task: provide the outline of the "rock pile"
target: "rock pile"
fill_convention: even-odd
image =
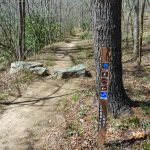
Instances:
[[[22,61],[18,61],[11,64],[11,66],[10,73],[13,74],[14,74],[22,70],[28,70],[36,74],[41,76],[46,75],[48,75],[49,74],[47,69],[44,67],[43,68],[43,64],[39,62],[28,62]]]

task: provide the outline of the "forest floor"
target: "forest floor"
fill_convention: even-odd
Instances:
[[[6,101],[6,106],[1,104],[0,127],[0,149],[5,150],[97,150],[96,146],[97,128],[97,103],[94,99],[95,95],[95,77],[93,53],[91,40],[82,40],[78,38],[74,38],[74,39],[64,42],[57,43],[52,46],[47,46],[32,59],[38,61],[42,62],[47,65],[50,72],[60,68],[64,68],[78,64],[83,63],[87,66],[88,71],[92,72],[93,78],[87,78],[83,77],[64,80],[58,79],[52,79],[50,76],[46,77],[40,77],[33,76],[29,73],[21,74],[20,77],[12,77],[10,78],[7,73],[0,73],[1,85],[0,90],[6,92],[5,89],[9,89],[9,95],[13,95],[13,92],[19,98],[13,99],[14,96],[8,97],[10,101]],[[150,150],[150,109],[149,105],[144,105],[144,103],[140,105],[142,107],[133,108],[133,116],[118,119],[108,118],[108,126],[106,142],[106,149],[111,150]],[[149,63],[150,58],[149,51],[145,50],[143,54],[142,65],[141,69],[137,71],[135,62],[131,51],[123,50],[123,77],[126,90],[131,99],[143,102],[147,102],[150,100],[150,61]],[[11,84],[6,86],[5,80],[11,80],[14,78],[14,80]],[[6,96],[1,92],[0,99]],[[22,86],[18,88],[18,81]],[[13,90],[14,86],[17,90]]]

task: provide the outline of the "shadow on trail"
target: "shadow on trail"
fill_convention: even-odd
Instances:
[[[123,140],[123,141],[118,140],[110,142],[105,144],[106,147],[113,147],[111,146],[123,147],[130,146],[136,143],[137,142],[139,142],[145,140],[150,136],[150,132],[146,134],[145,133],[144,137],[135,138]]]
[[[147,101],[132,101],[131,107],[132,106],[134,108],[144,106],[148,106],[150,109],[150,101],[149,100]]]
[[[75,91],[77,92],[74,92],[66,94],[55,96],[50,96],[50,95],[46,97],[41,98],[27,97],[20,97],[26,99],[32,98],[30,100],[17,102],[1,102],[0,104],[5,105],[15,105],[20,104],[24,105],[33,104],[43,101],[45,101],[56,98],[67,96],[74,94],[79,92],[80,91]],[[42,104],[41,106],[43,106]],[[46,106],[45,104],[44,106]]]
[[[68,56],[69,56],[72,62],[75,63],[76,60],[73,55],[75,54],[80,55],[80,52],[89,53],[92,57],[94,54],[93,50],[92,52],[92,47],[86,47],[76,48],[72,47],[74,48],[68,47],[57,47],[59,48],[55,48],[51,50],[48,49],[50,48],[45,48],[43,52],[42,50],[39,54],[47,54],[47,55],[51,54],[56,55],[56,54],[63,55],[62,57],[58,59],[56,58],[44,58],[36,59],[36,61],[41,61],[45,60],[54,61],[69,61],[67,60],[62,59]],[[89,59],[93,59],[93,57],[89,58],[89,57],[87,58],[83,58],[83,60]],[[34,59],[29,59],[29,61],[34,61]]]
[[[16,107],[28,105],[33,106],[50,106],[45,104],[47,100],[48,101],[56,98],[60,98],[66,96],[73,95],[73,94],[81,92],[82,91],[78,91],[70,92],[65,94],[55,95],[56,94],[62,89],[65,83],[65,82],[60,86],[51,94],[45,97],[38,98],[34,97],[27,97],[23,96],[15,99],[15,100],[12,101],[0,102],[0,105],[5,105],[9,106],[14,105],[18,105],[20,106],[16,106]],[[26,99],[28,100],[20,101],[16,101],[19,99]],[[35,105],[40,102],[41,102],[43,103],[39,105]]]
[[[63,51],[70,53],[75,53],[83,51],[91,50],[92,52],[93,48],[90,46],[80,46],[82,47],[78,46],[80,47],[60,47],[52,48],[49,52],[49,48],[46,48],[42,51],[40,52],[45,53],[43,52],[47,53],[60,52],[65,52]],[[44,51],[45,50],[47,51]]]

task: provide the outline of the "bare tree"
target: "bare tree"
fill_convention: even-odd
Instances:
[[[143,36],[144,28],[143,29],[144,21],[144,15],[146,3],[146,0],[144,0],[142,3],[141,17],[140,28],[140,45],[138,53],[137,57],[138,55],[137,64],[138,69],[141,65],[142,53],[143,40]]]
[[[25,0],[19,0],[19,5],[20,19],[20,23],[19,38],[19,46],[18,59],[20,60],[24,60],[25,58]]]
[[[134,10],[133,8],[134,12],[134,20],[133,18],[134,22],[134,28],[133,26],[134,30],[134,53],[135,57],[137,57],[139,52],[139,8],[140,4],[139,6],[139,0],[134,0],[133,5]]]

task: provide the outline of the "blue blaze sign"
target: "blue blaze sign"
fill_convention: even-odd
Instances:
[[[105,100],[109,99],[108,98],[108,92],[101,92],[100,95],[100,99]]]
[[[109,69],[109,63],[103,63],[102,66],[103,69]]]

